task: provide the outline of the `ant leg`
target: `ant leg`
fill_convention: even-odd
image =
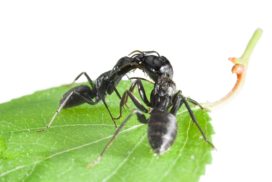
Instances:
[[[87,79],[92,88],[96,87],[95,86],[93,82],[89,76],[86,72],[81,72],[74,80],[72,83],[73,85],[83,74]]]
[[[119,98],[120,100],[121,98],[121,96],[119,92],[115,86],[114,89],[114,90],[116,94]]]
[[[104,98],[101,99],[107,110],[110,115],[111,118],[115,126],[116,129],[117,127],[117,123],[116,125],[115,119],[112,114]]]
[[[129,90],[129,91],[133,92],[135,88],[136,85],[138,89],[138,92],[141,98],[144,102],[146,105],[150,107],[151,105],[150,101],[147,99],[146,93],[143,85],[140,79],[138,79],[133,83],[132,84]]]
[[[95,85],[89,76],[86,72],[83,72],[81,73],[77,76],[73,82],[73,83],[75,82],[83,75],[86,77],[89,83],[92,87],[93,89],[95,86]],[[102,99],[101,99],[108,112],[109,113],[112,120],[115,126],[116,129],[117,127],[117,125],[111,112],[104,98]],[[114,87],[114,90],[118,97],[121,99],[121,96],[117,89]]]
[[[143,113],[139,112],[136,113],[137,117],[137,118],[140,123],[147,124],[148,121]]]
[[[89,168],[93,167],[100,162],[102,158],[105,153],[109,148],[120,132],[124,127],[131,117],[135,114],[140,114],[140,115],[142,114],[141,111],[135,109],[135,110],[132,111],[125,119],[121,124],[115,131],[112,137],[104,147],[102,151],[96,159],[97,160],[95,160],[87,165],[87,168]],[[145,123],[147,122],[142,122]]]
[[[57,116],[61,111],[65,105],[66,103],[70,98],[73,94],[73,92],[71,92],[60,105],[53,116],[49,122],[46,127],[47,128],[43,130],[45,130],[49,129],[53,122]],[[43,131],[42,129],[41,131]]]
[[[50,127],[55,119],[61,111],[63,108],[67,108],[79,105],[85,103],[92,105],[96,104],[99,101],[95,100],[95,101],[91,99],[94,95],[93,96],[92,91],[89,86],[83,85],[79,86],[78,86],[71,89],[67,92],[64,95],[57,110],[51,119],[46,128],[46,129],[50,128]]]
[[[68,108],[80,105],[86,103],[91,104],[89,105],[93,105],[97,103],[98,103],[99,100],[96,99],[96,95],[95,91],[90,88],[89,86],[85,85],[79,85],[69,90],[64,94],[62,100],[61,98],[60,104],[64,103],[65,102],[64,108]],[[71,91],[73,93],[68,99],[66,98],[70,95]]]
[[[204,140],[210,145],[211,145],[212,148],[215,148],[213,144],[208,140],[204,132],[198,122],[195,116],[188,103],[186,99],[181,93],[181,91],[179,91],[175,94],[175,98],[173,106],[170,112],[173,114],[176,114],[177,110],[180,108],[183,103],[184,103],[188,111],[193,122],[197,127],[201,134]],[[174,113],[171,112],[173,111]]]
[[[199,106],[201,109],[205,109],[201,104],[194,100],[189,97],[186,97],[186,100],[193,104]]]
[[[119,99],[121,100],[121,96],[119,92],[115,86],[114,89],[114,90]],[[126,104],[125,103],[126,108],[128,108],[130,107]]]
[[[203,138],[212,148],[216,148],[215,147],[207,138],[204,132],[201,128],[195,116],[188,103],[182,94],[180,94],[183,101],[192,119],[192,120],[196,125],[198,129],[203,137]]]
[[[128,97],[130,97],[133,102],[138,109],[142,112],[147,113],[150,111],[142,105],[139,100],[135,97],[131,91],[127,90],[123,95],[121,99],[120,106],[120,111],[119,116],[114,119],[120,119],[122,116],[123,107],[127,102],[128,101]]]
[[[96,97],[95,96],[95,95],[89,87],[85,85],[81,85],[73,88],[64,94],[63,98],[60,102],[60,106],[59,107],[55,113],[47,126],[47,129],[50,128],[50,127],[55,119],[61,111],[63,109],[80,105],[86,103],[90,105],[94,105],[100,101],[96,99],[94,100],[91,99]],[[112,119],[115,126],[117,128],[116,122],[115,122],[111,113],[104,99],[102,99],[103,102]]]
[[[181,93],[179,92],[178,92],[174,95],[173,100],[173,105],[171,109],[170,108],[170,113],[174,115],[176,115],[179,109],[184,102],[183,101],[179,94]]]
[[[146,108],[145,107],[145,106],[141,104],[141,103],[134,95],[131,91],[126,91],[126,92],[137,108],[141,111],[145,113],[147,113],[150,111]]]

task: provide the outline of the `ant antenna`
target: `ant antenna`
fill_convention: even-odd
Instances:
[[[148,82],[152,84],[154,84],[154,82],[145,78],[139,77],[128,77],[130,81],[131,80],[138,80],[136,79],[140,80],[143,80]]]
[[[128,56],[130,57],[134,57],[138,55],[142,55],[145,53],[139,50],[135,50],[131,52]]]
[[[159,53],[156,51],[142,51],[136,50],[132,52],[127,56],[133,57],[132,58],[138,55],[144,55],[155,54],[159,57],[161,57]]]
[[[156,54],[159,58],[160,56],[160,54],[156,51],[143,51],[144,54]]]

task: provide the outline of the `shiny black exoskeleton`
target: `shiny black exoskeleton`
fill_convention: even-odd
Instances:
[[[171,64],[167,58],[163,56],[161,56],[155,51],[134,51],[128,56],[122,57],[113,68],[112,71],[112,75],[119,75],[113,77],[119,78],[130,71],[136,68],[143,70],[154,82],[157,82],[158,78],[164,74],[165,75],[172,79],[173,75],[173,69]]]
[[[141,78],[136,79],[136,80],[131,86],[129,90],[125,91],[121,99],[120,106],[120,115],[114,119],[119,119],[122,115],[122,111],[124,106],[128,100],[128,96],[130,98],[137,108],[130,113],[116,130],[111,140],[107,144],[104,148],[95,162],[96,163],[101,160],[104,154],[121,130],[133,115],[136,114],[139,122],[143,123],[148,125],[148,140],[151,147],[156,154],[161,154],[168,150],[175,140],[177,133],[177,126],[176,115],[180,107],[184,104],[187,109],[192,120],[196,125],[205,141],[214,148],[213,144],[208,140],[205,134],[201,128],[193,112],[190,107],[189,103],[196,105],[203,109],[203,108],[199,103],[192,99],[183,96],[180,90],[177,91],[175,84],[172,79],[172,74],[163,73],[161,74],[157,74],[154,80],[156,80],[152,91],[149,99],[147,98],[144,87],[142,83]],[[142,100],[146,106],[143,105],[133,93],[136,86],[137,86],[139,94]],[[150,118],[146,118],[145,114],[149,114]]]
[[[63,108],[67,108],[77,106],[81,104],[86,103],[92,105],[96,104],[102,100],[112,119],[116,127],[117,127],[112,115],[107,104],[105,100],[106,96],[111,94],[114,92],[121,98],[119,93],[116,88],[116,87],[120,81],[124,76],[126,74],[132,70],[136,69],[140,69],[144,71],[155,83],[162,74],[166,75],[171,79],[173,75],[173,71],[172,67],[170,63],[164,56],[160,56],[157,52],[153,51],[148,51],[144,52],[138,51],[134,51],[129,56],[121,57],[113,68],[113,69],[106,72],[102,74],[94,81],[90,78],[86,72],[83,72],[77,76],[74,82],[80,78],[83,74],[87,78],[89,85],[83,85],[77,86],[73,88],[66,92],[60,102],[60,106],[52,118],[47,127],[49,128],[58,114]]]
[[[116,119],[120,118],[122,114],[122,110],[128,99],[128,97],[130,98],[137,108],[138,110],[134,111],[138,118],[138,121],[145,124],[148,124],[148,139],[150,144],[152,148],[155,153],[160,154],[164,153],[172,144],[176,138],[177,130],[176,114],[180,107],[184,104],[188,111],[193,121],[196,125],[201,133],[203,137],[206,142],[213,146],[208,140],[198,123],[189,105],[189,102],[202,108],[204,108],[194,100],[183,96],[180,90],[176,91],[176,87],[174,82],[165,74],[159,76],[155,84],[150,96],[150,101],[147,99],[145,91],[140,79],[138,79],[132,85],[130,89],[126,91],[122,97],[120,104],[120,115]],[[139,94],[145,105],[150,108],[147,108],[134,96],[133,91],[137,85]],[[129,116],[124,120],[125,124],[132,115],[129,115]],[[144,113],[150,114],[149,118],[145,117]],[[121,124],[120,127],[125,125]]]

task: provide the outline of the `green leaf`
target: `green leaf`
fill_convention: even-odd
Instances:
[[[102,103],[92,106],[85,104],[81,106],[68,109],[62,111],[48,131],[44,132],[38,132],[36,131],[46,126],[58,106],[59,101],[62,96],[70,87],[68,85],[59,87],[37,92],[31,95],[25,96],[0,105],[0,181],[66,181],[127,181],[131,182],[136,181],[152,181],[198,181],[201,175],[205,173],[205,165],[211,162],[211,148],[202,138],[196,127],[192,122],[186,110],[182,107],[179,112],[177,117],[179,127],[178,132],[178,136],[171,149],[161,156],[155,156],[150,147],[147,140],[147,126],[140,124],[134,116],[127,125],[111,146],[100,163],[91,169],[85,168],[89,162],[94,161],[112,135],[115,129],[113,124],[105,108]],[[202,128],[210,139],[213,132],[210,122],[210,118],[207,112],[193,107],[194,112]],[[119,99],[113,94],[106,98],[114,115],[118,114]],[[129,87],[129,82],[123,81],[117,89],[122,92]],[[129,107],[124,114],[124,117],[117,122],[120,124],[124,118],[134,106],[129,102]],[[152,85],[145,85],[150,94]]]

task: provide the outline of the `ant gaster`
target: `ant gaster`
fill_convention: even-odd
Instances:
[[[56,117],[60,112],[64,108],[68,108],[80,105],[84,103],[91,105],[95,105],[101,100],[106,108],[114,123],[115,127],[117,127],[116,123],[112,114],[107,104],[105,99],[107,95],[111,95],[114,91],[120,99],[121,96],[116,88],[122,78],[129,72],[137,68],[142,70],[156,83],[160,75],[165,74],[172,78],[173,74],[173,70],[170,63],[164,56],[160,56],[156,51],[133,51],[130,55],[120,58],[112,70],[106,72],[102,74],[94,81],[90,78],[86,72],[80,73],[75,79],[73,83],[79,79],[83,75],[87,78],[89,85],[80,85],[73,88],[69,90],[64,94],[62,99],[61,99],[59,107],[46,127],[48,128],[51,126]]]

